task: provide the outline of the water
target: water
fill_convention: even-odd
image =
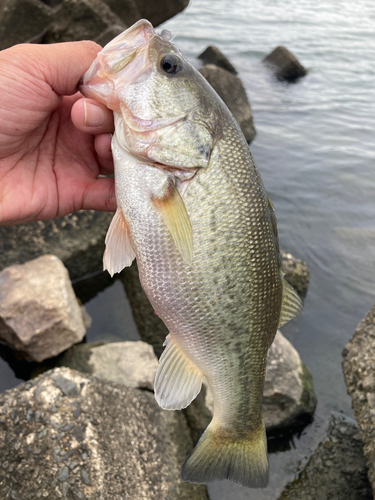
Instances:
[[[294,436],[290,450],[270,454],[271,480],[268,489],[258,491],[246,489],[229,482],[217,483],[209,486],[210,500],[276,500],[287,482],[292,479],[323,436],[331,411],[341,411],[351,416],[351,406],[341,370],[341,351],[351,337],[358,323],[375,302],[374,272],[375,268],[375,178],[374,169],[375,147],[375,4],[369,0],[289,0],[194,0],[184,17],[180,15],[162,26],[175,32],[181,26],[175,42],[196,66],[200,64],[196,57],[209,44],[218,45],[237,68],[246,88],[253,110],[257,136],[251,147],[266,187],[276,208],[281,247],[306,261],[311,271],[311,282],[302,315],[283,327],[283,333],[295,346],[313,374],[318,404],[313,424],[306,428],[300,437]],[[124,310],[126,299],[120,282],[116,282],[85,304],[94,321],[88,335],[88,341],[105,340],[137,339],[138,335],[129,309]],[[290,49],[309,70],[308,76],[292,86],[278,82],[260,60],[280,43]],[[30,366],[18,364],[12,354],[2,348],[0,363],[0,390],[13,386],[29,376]]]

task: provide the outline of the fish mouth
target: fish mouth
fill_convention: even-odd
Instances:
[[[81,93],[86,97],[92,98],[106,105],[113,110],[117,110],[118,106],[118,99],[108,99],[109,96],[113,95],[115,88],[115,80],[119,75],[123,79],[133,80],[137,78],[144,72],[147,67],[147,59],[149,43],[156,33],[151,23],[145,19],[141,19],[132,26],[111,41],[98,53],[96,58],[90,67],[80,80],[78,87]]]
[[[131,62],[134,60],[138,53],[144,50],[156,33],[151,23],[145,19],[141,19],[132,26],[108,43],[98,55],[98,59],[101,61],[103,70],[107,75],[117,74]]]

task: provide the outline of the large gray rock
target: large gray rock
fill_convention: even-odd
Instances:
[[[97,37],[109,27],[113,25],[120,25],[126,27],[121,20],[109,7],[106,3],[100,0],[64,0],[63,3],[54,10],[54,19],[44,39],[44,43],[51,43],[84,40],[92,40]]]
[[[204,64],[212,64],[228,71],[234,74],[238,74],[236,70],[225,55],[216,46],[210,45],[197,57],[202,60]]]
[[[135,0],[103,0],[117,16],[121,19],[123,23],[126,28],[131,26],[137,21],[142,18],[142,16],[138,7]]]
[[[0,395],[0,498],[17,500],[51,499],[123,500],[127,498],[137,500],[207,500],[206,487],[182,482],[179,477],[180,467],[193,445],[182,413],[164,411],[159,408],[151,393],[128,388],[87,376],[66,368],[57,368]]]
[[[142,18],[149,20],[153,25],[155,27],[171,18],[186,8],[189,4],[189,0],[157,0],[159,1],[151,0],[136,0],[136,4]]]
[[[279,498],[280,500],[373,500],[373,494],[367,476],[366,463],[364,458],[358,425],[352,419],[339,414],[333,414],[330,421],[326,437],[319,445],[303,470],[294,481],[287,486]]]
[[[236,76],[220,67],[210,64],[199,69],[201,73],[211,85],[227,106],[237,121],[247,141],[251,143],[256,134],[251,107],[241,80]]]
[[[278,330],[275,339],[268,352],[265,382],[263,396],[263,412],[265,424],[269,432],[277,428],[291,426],[296,420],[305,415],[313,416],[317,401],[313,386],[312,375],[301,359],[297,351],[287,339]]]
[[[124,26],[120,25],[114,25],[107,28],[107,29],[94,39],[94,41],[103,47],[124,31]]]
[[[155,375],[158,367],[158,361],[151,346],[141,341],[134,342],[117,342],[99,345],[91,344],[82,344],[74,346],[61,356],[59,358],[57,363],[61,366],[66,366],[84,373],[88,373],[105,380],[123,384],[129,387],[153,391]]]
[[[263,394],[262,409],[263,418],[268,432],[273,432],[278,429],[290,426],[303,417],[313,415],[317,402],[313,386],[311,374],[300,358],[297,352],[287,339],[279,331],[268,353],[265,382]],[[211,419],[214,405],[211,393],[207,385],[200,395],[186,410],[189,426],[192,430],[193,440],[197,441]]]
[[[0,4],[0,50],[2,50],[16,44],[36,40],[45,33],[52,20],[52,10],[46,5],[39,0],[2,0]]]
[[[268,55],[264,58],[263,62],[273,69],[276,76],[279,80],[283,80],[293,82],[307,74],[307,71],[294,55],[287,49],[283,46],[278,46]]]
[[[369,471],[369,478],[375,494],[375,367],[375,305],[359,324],[352,338],[343,351],[343,369],[348,392],[352,399],[352,405],[358,422],[362,432],[362,437],[364,444],[364,453],[366,457]]]
[[[62,262],[54,255],[46,255],[22,265],[11,266],[3,270],[0,274],[0,338],[11,345],[15,349],[21,351],[30,359],[38,362],[57,355],[72,345],[82,340],[86,332],[82,311],[72,288],[68,273]]]
[[[298,293],[302,299],[306,296],[308,286],[310,279],[310,272],[305,262],[301,260],[297,259],[289,253],[282,250],[280,250],[281,261],[283,270],[285,274],[285,278],[293,287]]]
[[[14,226],[0,226],[0,270],[9,265],[21,264],[45,254],[53,254],[57,256],[63,261],[69,272],[71,279],[75,279],[102,269],[102,260],[105,246],[104,241],[107,230],[113,215],[112,213],[103,212],[88,210],[90,211],[81,211],[53,220],[40,221]]]

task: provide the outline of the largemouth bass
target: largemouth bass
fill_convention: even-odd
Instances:
[[[100,53],[84,77],[80,88],[83,94],[105,104],[114,111],[115,127],[112,143],[118,208],[107,234],[104,267],[112,274],[130,265],[136,256],[142,285],[157,314],[169,329],[155,381],[155,397],[160,406],[169,410],[186,408],[199,393],[205,376],[213,395],[214,405],[213,419],[182,467],[182,480],[201,483],[227,479],[248,487],[266,487],[269,477],[266,438],[261,409],[267,352],[279,327],[301,311],[301,300],[284,280],[280,264],[275,214],[245,139],[232,115],[213,89],[169,40],[168,33],[157,34],[147,20],[141,20],[110,42]]]

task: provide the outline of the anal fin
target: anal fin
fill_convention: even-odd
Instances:
[[[136,256],[131,243],[129,231],[127,223],[120,207],[118,207],[109,227],[105,240],[106,247],[103,258],[103,270],[107,270],[112,277],[114,273],[118,273],[125,267],[129,267]]]
[[[166,347],[161,356],[159,362],[159,367],[155,379],[155,399],[162,408],[169,410],[176,410],[186,408],[199,393],[202,385],[203,375],[186,356],[169,333],[164,343]]]
[[[283,326],[286,323],[292,319],[299,314],[300,314],[303,308],[303,304],[302,301],[295,290],[293,288],[283,277],[282,279],[282,304],[280,318],[279,323],[279,327]]]

